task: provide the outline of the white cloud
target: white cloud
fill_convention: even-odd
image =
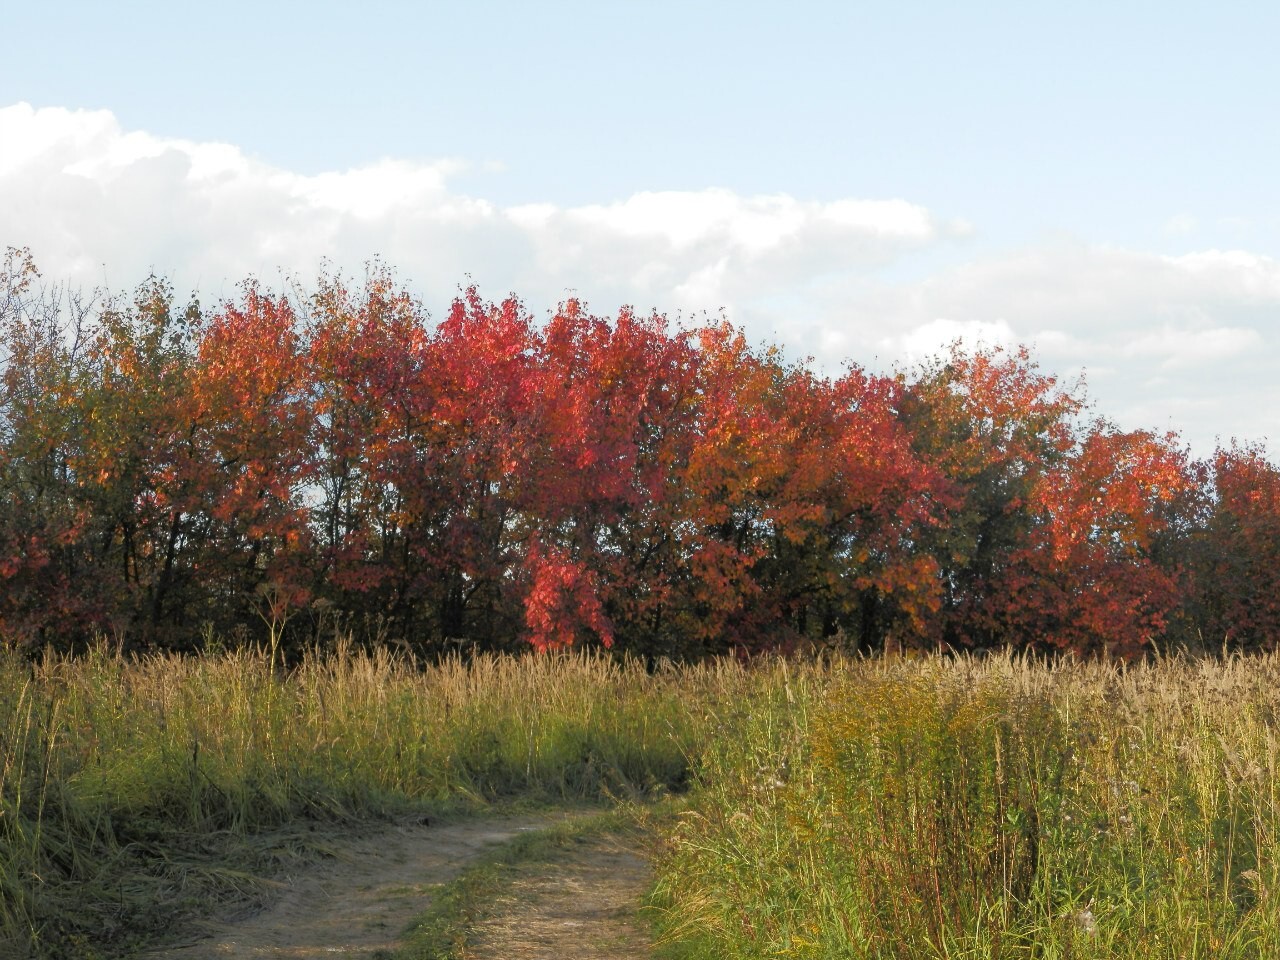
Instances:
[[[566,208],[545,204],[502,207],[451,189],[450,178],[466,166],[455,159],[422,165],[389,159],[363,168],[308,176],[269,166],[226,144],[203,144],[123,130],[110,112],[39,109],[22,104],[0,110],[0,197],[8,212],[1,241],[31,245],[49,272],[89,283],[126,282],[156,269],[182,286],[198,284],[217,296],[249,273],[270,278],[278,267],[306,275],[323,257],[348,270],[379,254],[417,282],[446,294],[469,274],[498,294],[516,288],[533,303],[558,300],[569,287],[600,301],[693,310],[732,307],[741,297],[776,291],[816,268],[869,269],[935,241],[946,232],[924,209],[901,200],[803,201],[784,195],[746,197],[724,190],[641,192],[619,202]]]
[[[1280,446],[1280,261],[1243,251],[1208,251],[1174,257],[1061,241],[1018,251],[984,256],[909,285],[851,283],[828,296],[815,325],[836,327],[844,315],[841,347],[854,356],[867,356],[858,346],[877,343],[883,357],[909,361],[932,344],[962,335],[968,341],[1032,344],[1044,368],[1067,379],[1084,370],[1099,412],[1130,428],[1178,429],[1200,454],[1211,451],[1215,437],[1270,438]]]
[[[948,351],[953,344],[959,343],[968,349],[1017,345],[1017,339],[1011,327],[1003,319],[992,322],[981,320],[958,321],[945,318],[938,318],[899,335],[883,338],[881,345],[887,355],[899,357],[904,364],[913,365]]]
[[[1255,329],[1232,327],[1186,328],[1180,329],[1166,326],[1158,330],[1145,333],[1128,343],[1123,352],[1127,355],[1156,359],[1162,368],[1170,370],[1195,368],[1204,364],[1239,358],[1263,346],[1263,339]]]
[[[954,341],[1033,344],[1046,368],[1067,377],[1086,367],[1100,410],[1129,426],[1181,427],[1203,453],[1217,433],[1280,439],[1279,364],[1280,262],[1248,251],[1207,250],[1174,258],[1065,240],[959,260],[973,227],[902,199],[836,198],[825,203],[783,195],[743,196],[727,190],[639,192],[618,201],[569,208],[546,203],[504,206],[458,191],[451,179],[467,166],[456,158],[421,164],[389,159],[358,169],[309,176],[267,165],[229,144],[200,143],[123,130],[110,112],[38,109],[22,104],[0,110],[0,244],[29,245],[49,276],[87,285],[136,283],[151,269],[172,278],[180,294],[197,287],[205,302],[234,294],[235,284],[250,274],[271,282],[281,268],[308,280],[323,259],[353,273],[371,256],[383,256],[438,311],[469,276],[492,298],[514,289],[536,313],[575,292],[604,312],[626,303],[688,314],[724,308],[754,336],[770,338],[834,371],[846,359],[885,368],[915,361]],[[890,280],[889,268],[922,253],[909,272],[928,262],[952,262],[910,282]],[[1173,218],[1169,230],[1194,230],[1191,218]]]

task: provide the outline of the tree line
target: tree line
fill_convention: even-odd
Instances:
[[[761,652],[829,644],[857,650],[1018,648],[1135,657],[1156,646],[1269,649],[1280,634],[1280,473],[1261,447],[1233,444],[1197,461],[1175,435],[1123,430],[1090,410],[1082,385],[1063,385],[1024,350],[956,348],[908,373],[878,376],[855,366],[832,378],[756,345],[724,319],[678,328],[656,313],[598,317],[571,298],[540,323],[515,296],[493,303],[468,288],[437,323],[386,267],[374,266],[360,283],[323,273],[311,288],[273,293],[250,281],[217,308],[180,303],[165,280],[151,277],[131,296],[84,296],[42,282],[28,251],[10,249],[0,273],[0,646],[69,649],[104,636],[132,650],[265,641],[297,649],[339,630],[432,654],[462,646],[496,650],[602,644],[649,657]]]

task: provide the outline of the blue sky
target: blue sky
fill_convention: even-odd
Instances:
[[[6,11],[0,83],[0,243],[29,244],[50,275],[130,286],[152,267],[216,297],[247,272],[313,274],[320,256],[353,270],[374,253],[387,257],[431,305],[443,305],[469,273],[493,297],[515,289],[539,313],[572,289],[604,313],[624,302],[685,313],[722,308],[751,331],[821,363],[906,364],[954,336],[1033,343],[1045,366],[1067,376],[1084,367],[1100,410],[1128,427],[1179,428],[1200,453],[1219,435],[1280,439],[1280,121],[1280,72],[1274,52],[1280,6],[1260,3],[761,4],[597,3],[322,4],[43,3]]]

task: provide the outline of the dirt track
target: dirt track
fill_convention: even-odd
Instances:
[[[370,958],[394,950],[407,924],[428,905],[432,889],[451,879],[486,847],[509,839],[521,831],[539,829],[551,821],[545,816],[423,824],[418,819],[374,827],[360,834],[342,831],[324,840],[333,857],[301,869],[295,876],[279,877],[281,894],[265,909],[250,916],[203,923],[191,931],[191,942],[146,954],[148,960],[219,960],[226,958]]]
[[[492,913],[480,922],[472,933],[469,955],[478,960],[636,960],[650,955],[649,941],[635,918],[637,904],[649,882],[649,866],[632,847],[614,837],[599,838],[567,851],[564,856],[522,871],[507,894],[494,903]]]
[[[146,954],[146,960],[225,960],[229,958],[354,958],[374,960],[391,956],[408,924],[429,905],[433,890],[457,875],[487,847],[510,839],[521,832],[543,828],[558,818],[548,815],[424,824],[413,819],[360,832],[340,831],[322,841],[334,856],[279,879],[279,895],[264,909],[250,915],[203,922],[175,944]],[[569,849],[561,859],[522,870],[507,896],[498,901],[476,931],[474,957],[498,960],[548,957],[557,960],[646,957],[647,947],[631,916],[647,881],[647,865],[632,851],[603,839]]]

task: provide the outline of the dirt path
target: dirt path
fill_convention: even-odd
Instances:
[[[651,956],[649,941],[637,920],[636,908],[650,881],[650,867],[628,840],[613,836],[594,839],[572,848],[549,863],[533,864],[519,872],[508,894],[493,902],[491,914],[477,924],[469,938],[468,956],[478,960],[635,960]]]
[[[423,824],[417,819],[377,827],[360,834],[339,833],[326,843],[334,857],[301,869],[295,876],[279,878],[281,894],[269,907],[250,916],[202,924],[186,943],[145,954],[147,960],[225,960],[229,958],[358,958],[364,960],[389,956],[407,925],[427,907],[433,889],[453,878],[486,847],[511,839],[520,832],[539,829],[555,821],[554,815]]]
[[[264,910],[205,923],[187,932],[187,942],[146,953],[147,960],[225,960],[229,958],[347,958],[373,960],[391,957],[409,923],[428,907],[434,889],[454,878],[486,848],[510,840],[521,832],[540,830],[568,813],[426,824],[417,818],[361,831],[339,831],[323,839],[331,858],[299,867],[294,875],[278,878],[279,896]],[[650,956],[649,943],[636,919],[636,908],[651,876],[634,837],[607,835],[576,840],[547,860],[517,865],[503,894],[490,903],[468,938],[467,957],[482,960],[633,960]]]

